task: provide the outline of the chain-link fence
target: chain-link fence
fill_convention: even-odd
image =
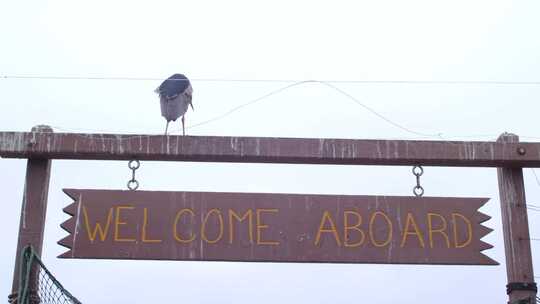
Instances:
[[[27,246],[22,252],[18,292],[9,296],[9,303],[18,304],[80,304],[81,302],[71,295],[49,271],[42,262],[31,246]]]

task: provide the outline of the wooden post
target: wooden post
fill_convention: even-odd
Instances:
[[[517,167],[511,168],[497,168],[500,198],[506,261],[508,283],[507,288],[507,292],[509,296],[509,303],[535,303],[536,299],[536,285],[534,282],[527,212],[522,168]],[[512,134],[504,133],[498,138],[498,142],[507,143],[519,143],[519,136]],[[524,149],[518,147],[518,154],[524,155],[528,152]]]
[[[24,191],[22,203],[19,232],[12,286],[12,293],[17,293],[19,286],[20,260],[21,253],[27,245],[32,245],[37,254],[41,257],[47,203],[49,182],[50,176],[51,161],[47,159],[28,159],[26,173]],[[47,126],[37,126],[32,128],[32,132],[38,133],[41,132],[52,132],[51,128]],[[36,291],[37,277],[31,276],[30,291]],[[34,144],[30,141],[29,145]]]

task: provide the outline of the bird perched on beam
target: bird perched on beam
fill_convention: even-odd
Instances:
[[[170,121],[175,121],[181,116],[182,128],[182,134],[185,135],[185,115],[190,105],[193,111],[192,96],[193,90],[189,80],[184,74],[174,74],[166,79],[155,91],[159,96],[160,100],[161,114],[167,121],[165,132],[167,136],[168,126]]]

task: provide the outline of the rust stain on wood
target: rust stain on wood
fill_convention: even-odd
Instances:
[[[75,201],[63,210],[72,217],[60,226],[70,234],[58,243],[70,249],[59,257],[66,258],[234,261],[366,263],[420,264],[498,265],[481,252],[492,247],[480,239],[493,230],[481,225],[491,217],[477,211],[487,202],[487,198],[415,197],[246,193],[130,191],[66,189],[65,192]]]

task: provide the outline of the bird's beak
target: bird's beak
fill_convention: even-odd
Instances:
[[[192,103],[190,101],[190,105],[193,111],[194,111],[194,108]]]

